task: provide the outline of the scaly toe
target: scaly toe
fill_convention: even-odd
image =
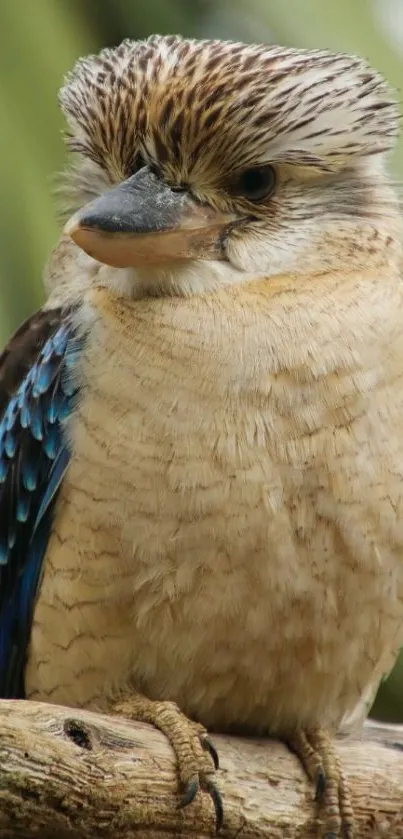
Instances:
[[[223,806],[222,797],[213,779],[215,773],[219,765],[218,754],[204,727],[190,720],[183,714],[175,703],[162,701],[157,702],[140,695],[136,695],[115,705],[114,711],[127,717],[152,724],[163,732],[169,741],[176,755],[180,780],[184,792],[178,805],[179,809],[185,808],[193,802],[201,790],[210,796],[214,807],[217,832],[221,828],[223,821]]]
[[[342,773],[339,760],[330,737],[320,729],[315,729],[310,731],[297,731],[288,742],[289,746],[299,757],[308,776],[315,785],[315,798],[320,808],[321,839],[354,839],[354,819],[348,787]]]

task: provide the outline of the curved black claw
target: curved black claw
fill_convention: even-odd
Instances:
[[[213,802],[214,807],[215,811],[216,823],[216,832],[219,832],[223,824],[224,814],[223,803],[221,794],[215,784],[211,781],[208,781],[203,788],[210,796]]]
[[[217,751],[211,739],[207,735],[203,735],[199,738],[203,749],[208,752],[213,762],[215,769],[218,770],[219,768],[219,759]]]
[[[199,790],[200,785],[198,780],[194,780],[188,782],[184,793],[180,801],[177,806],[178,809],[182,809],[189,805],[189,804],[193,802]]]
[[[326,778],[325,774],[322,769],[319,769],[316,776],[315,787],[315,801],[321,801],[324,795],[326,787]],[[332,834],[329,834],[329,839],[332,839]]]
[[[178,809],[183,809],[193,802],[201,786],[204,791],[209,794],[212,800],[215,812],[216,826],[216,832],[218,832],[222,827],[224,815],[223,803],[221,794],[215,784],[211,780],[201,784],[198,780],[195,780],[188,782],[185,792],[177,806]]]

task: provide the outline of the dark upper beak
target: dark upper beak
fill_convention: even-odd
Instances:
[[[223,214],[209,207],[199,204],[186,192],[172,189],[159,178],[146,166],[125,181],[82,208],[68,222],[64,230],[85,252],[100,262],[117,267],[139,266],[192,258],[205,259],[218,259],[222,257],[222,239],[226,228],[237,219],[234,214]]]

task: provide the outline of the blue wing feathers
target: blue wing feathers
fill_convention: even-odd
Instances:
[[[4,412],[0,419],[0,697],[23,696],[23,674],[36,594],[51,529],[55,501],[70,460],[70,454],[63,430],[63,423],[73,410],[78,393],[77,368],[85,338],[77,332],[70,312],[61,312],[59,320],[54,315],[40,348],[36,337],[35,350],[30,367],[23,366],[24,374],[5,406]],[[9,367],[13,356],[10,350],[6,356]]]

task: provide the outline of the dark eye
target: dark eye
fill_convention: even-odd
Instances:
[[[141,152],[137,152],[130,160],[127,167],[129,176],[134,174],[147,164]]]
[[[275,169],[270,165],[255,167],[247,169],[238,176],[231,186],[231,190],[232,194],[238,195],[246,198],[250,201],[255,202],[263,201],[273,193],[276,183],[276,174]]]

